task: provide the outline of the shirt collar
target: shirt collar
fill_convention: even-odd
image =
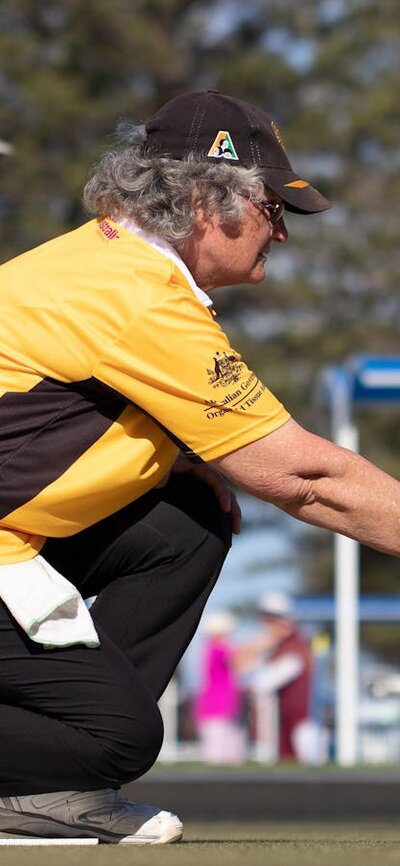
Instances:
[[[119,216],[115,220],[117,223],[143,240],[163,255],[172,260],[184,276],[189,284],[196,297],[207,307],[212,306],[213,302],[209,296],[198,286],[189,270],[184,262],[172,246],[156,235],[149,233],[137,226],[132,218]]]

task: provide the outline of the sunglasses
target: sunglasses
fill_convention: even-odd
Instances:
[[[262,209],[266,213],[271,225],[276,225],[282,218],[284,214],[285,208],[285,204],[282,202],[278,202],[272,203],[267,200],[253,202]]]
[[[274,203],[267,200],[267,199],[259,201],[241,194],[243,198],[247,200],[252,202],[257,207],[261,208],[266,215],[271,225],[276,225],[282,218],[284,214],[285,210],[285,205],[283,201]]]

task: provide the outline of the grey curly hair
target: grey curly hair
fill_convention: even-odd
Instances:
[[[126,123],[116,130],[122,145],[105,153],[98,164],[92,170],[91,175],[84,189],[83,203],[87,212],[100,216],[110,216],[118,220],[118,216],[131,217],[141,229],[157,235],[177,249],[181,249],[192,233],[195,216],[193,197],[195,190],[207,217],[218,212],[222,223],[228,227],[240,225],[243,216],[244,198],[255,201],[263,199],[264,181],[261,169],[233,166],[222,160],[216,163],[192,156],[179,160],[164,156],[146,156],[146,131],[144,126]]]

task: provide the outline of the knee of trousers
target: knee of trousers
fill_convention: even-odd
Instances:
[[[137,713],[132,719],[120,720],[111,739],[107,738],[107,742],[103,741],[102,756],[103,772],[111,781],[123,784],[133,780],[141,776],[154,764],[160,751],[163,739],[163,721],[158,707],[155,703],[151,713],[147,710],[145,719],[140,720]]]

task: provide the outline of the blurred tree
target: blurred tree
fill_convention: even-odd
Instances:
[[[139,119],[152,111],[163,101],[184,89],[194,74],[195,57],[184,37],[184,21],[191,4],[184,0],[153,0],[149,2],[131,2],[127,0],[55,0],[38,3],[33,0],[3,0],[0,10],[0,50],[2,57],[0,124],[1,134],[13,141],[16,149],[14,159],[2,176],[1,210],[4,218],[2,249],[3,259],[77,224],[83,217],[80,205],[81,192],[88,168],[104,148],[117,120],[127,115]]]

